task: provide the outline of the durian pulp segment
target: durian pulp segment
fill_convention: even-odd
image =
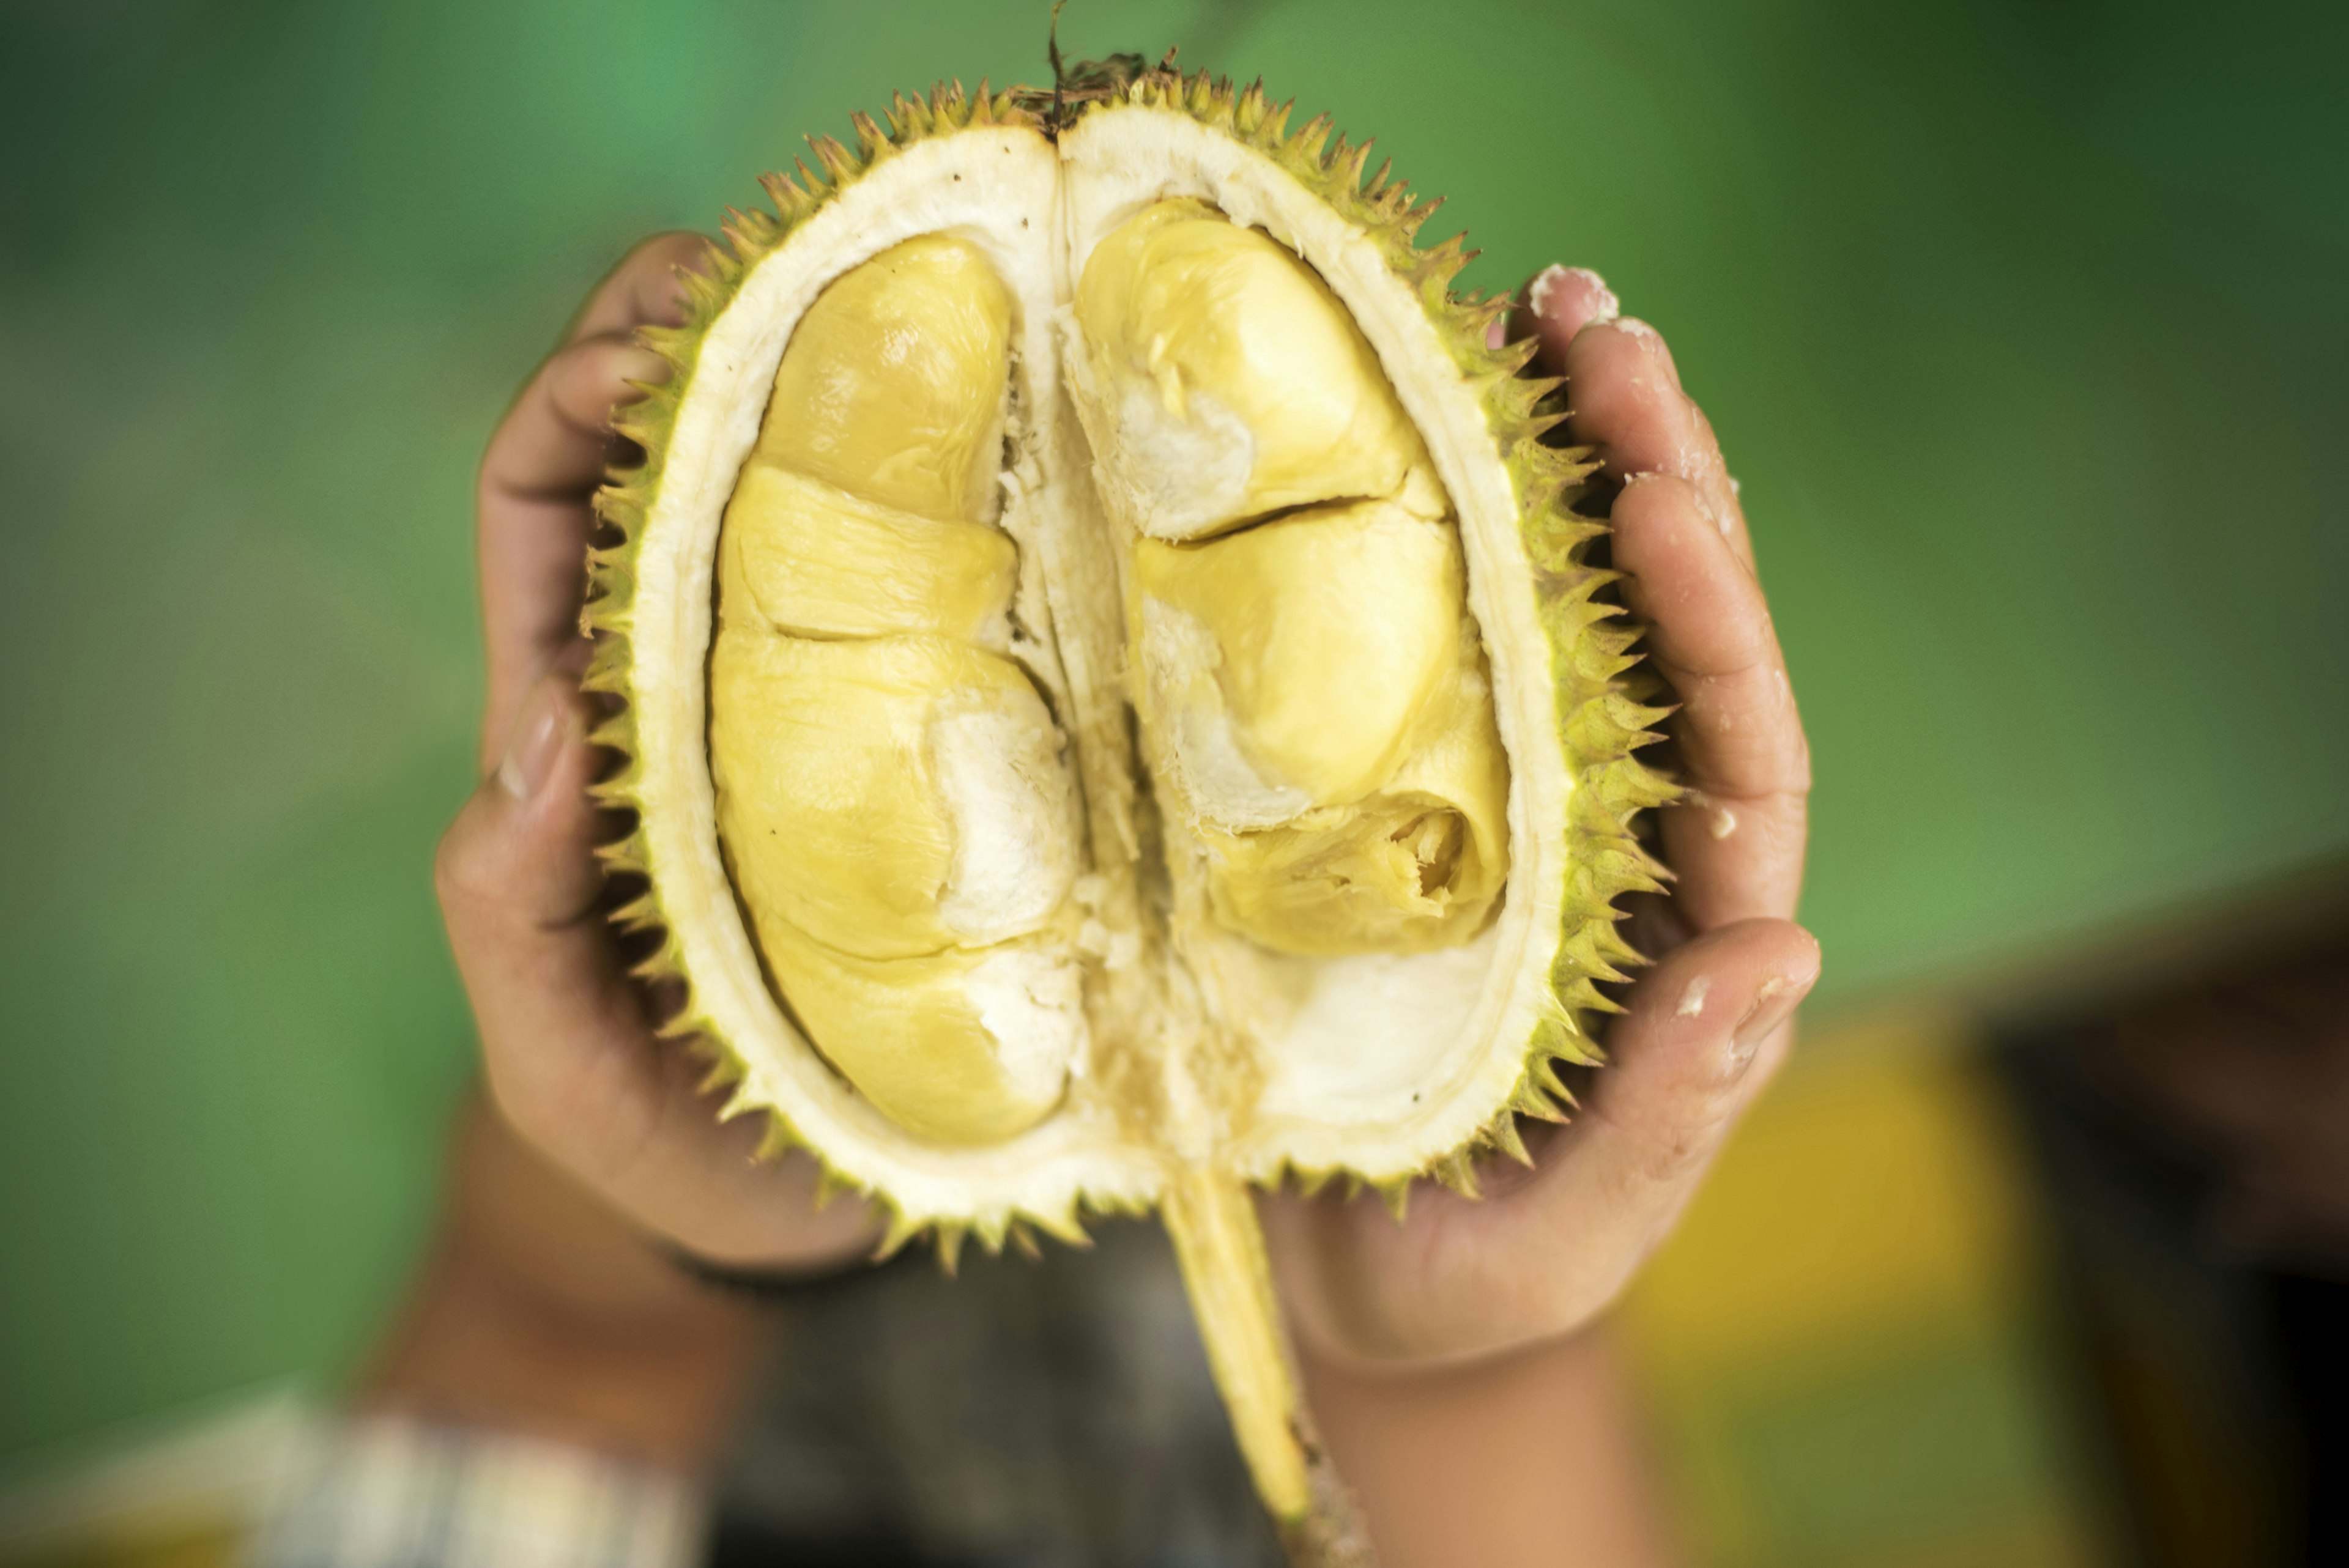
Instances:
[[[1010,541],[992,529],[1009,372],[1011,299],[982,253],[967,242],[935,234],[907,241],[833,282],[802,322],[781,359],[758,440],[727,511],[718,563],[718,634],[710,661],[710,748],[719,832],[767,963],[815,1047],[882,1112],[916,1134],[951,1143],[997,1140],[1031,1127],[1057,1104],[1086,1037],[1070,896],[1079,859],[1074,795],[1058,727],[1025,669],[979,643],[1003,644],[1016,573]]]
[[[1419,438],[1388,388],[1377,359],[1323,282],[1292,253],[1195,197],[1156,202],[1112,230],[1087,257],[1076,287],[1075,311],[1089,360],[1085,413],[1105,500],[1113,515],[1143,534],[1171,541],[1206,538],[1276,511],[1347,497],[1396,496],[1425,458]]]
[[[1424,951],[1473,938],[1503,888],[1506,859],[1506,780],[1478,637],[1467,615],[1456,527],[1377,500],[1311,509],[1207,543],[1176,546],[1141,537],[1133,552],[1134,661],[1156,756],[1204,860],[1213,923],[1278,953],[1316,956]]]

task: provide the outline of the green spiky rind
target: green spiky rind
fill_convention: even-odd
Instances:
[[[897,96],[881,123],[862,113],[850,116],[855,148],[830,137],[809,138],[809,157],[761,180],[774,211],[730,210],[719,241],[707,243],[699,271],[680,270],[686,319],[677,326],[639,328],[638,340],[664,357],[669,372],[665,380],[631,383],[641,397],[615,415],[614,429],[643,452],[639,463],[614,469],[595,503],[606,537],[588,552],[588,590],[580,624],[595,644],[582,686],[622,699],[590,738],[621,757],[619,766],[592,788],[602,805],[642,815],[644,769],[637,742],[631,641],[638,552],[647,521],[659,496],[674,425],[706,335],[737,294],[749,272],[876,165],[922,140],[993,125],[1043,129],[1037,117],[983,83],[974,95],[957,83],[938,86],[927,98]],[[664,1038],[682,1040],[709,1065],[702,1090],[735,1089],[719,1112],[720,1119],[764,1116],[758,1158],[772,1161],[797,1147],[819,1165],[818,1206],[847,1191],[883,1204],[890,1219],[877,1254],[885,1258],[926,1232],[934,1233],[942,1263],[952,1270],[966,1235],[975,1234],[991,1253],[1009,1243],[1028,1251],[1038,1231],[1079,1246],[1089,1242],[1076,1202],[1061,1212],[1018,1212],[967,1222],[916,1222],[892,1197],[833,1165],[821,1149],[800,1134],[783,1111],[741,1092],[749,1067],[696,1002],[693,979],[658,902],[657,868],[642,825],[596,851],[609,875],[644,879],[647,891],[613,912],[612,919],[626,933],[659,934],[657,945],[633,967],[638,979],[677,985],[684,999],[657,1032]],[[1086,1201],[1084,1207],[1099,1214],[1115,1210]]]
[[[1534,571],[1561,734],[1573,776],[1560,942],[1550,973],[1552,1001],[1528,1040],[1525,1069],[1504,1108],[1468,1143],[1418,1172],[1474,1197],[1475,1159],[1490,1151],[1527,1161],[1516,1118],[1561,1121],[1575,1102],[1554,1063],[1597,1065],[1604,1058],[1586,1018],[1622,1009],[1599,989],[1646,960],[1621,936],[1616,899],[1633,892],[1661,892],[1671,874],[1636,839],[1636,814],[1678,799],[1680,788],[1636,758],[1670,710],[1639,700],[1657,692],[1635,649],[1641,631],[1601,592],[1622,576],[1588,560],[1608,523],[1576,511],[1573,503],[1598,466],[1587,449],[1557,448],[1544,439],[1565,418],[1547,407],[1563,380],[1525,375],[1537,346],[1528,339],[1493,348],[1490,331],[1512,305],[1506,294],[1454,294],[1450,284],[1475,254],[1458,233],[1425,249],[1414,242],[1442,201],[1419,201],[1392,173],[1390,160],[1369,170],[1370,141],[1350,142],[1324,114],[1290,132],[1293,101],[1274,104],[1258,82],[1241,88],[1202,73],[1150,72],[1132,81],[1119,102],[1177,111],[1262,153],[1363,232],[1413,293],[1462,374],[1476,390],[1517,495],[1521,537]],[[1291,1165],[1282,1172],[1310,1193],[1344,1172]],[[1373,1182],[1400,1220],[1412,1177]],[[1089,104],[1072,118],[1108,107]]]

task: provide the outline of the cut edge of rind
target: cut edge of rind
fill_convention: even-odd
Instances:
[[[1459,234],[1423,250],[1413,241],[1441,201],[1418,201],[1385,162],[1369,170],[1370,142],[1350,143],[1324,114],[1290,132],[1293,101],[1274,104],[1261,86],[1161,69],[1136,76],[1121,93],[1077,108],[1069,120],[1120,104],[1172,110],[1238,140],[1272,161],[1371,238],[1395,275],[1407,283],[1464,376],[1475,386],[1513,485],[1548,646],[1557,717],[1572,778],[1560,939],[1550,970],[1550,1003],[1526,1045],[1525,1066],[1510,1095],[1485,1127],[1457,1150],[1413,1172],[1370,1182],[1342,1169],[1284,1168],[1309,1193],[1339,1177],[1379,1190],[1400,1219],[1413,1181],[1423,1177],[1475,1196],[1476,1159],[1495,1151],[1527,1162],[1516,1117],[1561,1121],[1574,1101],[1556,1066],[1601,1061],[1587,1016],[1621,1009],[1599,989],[1644,961],[1618,930],[1617,897],[1662,890],[1670,875],[1634,835],[1636,813],[1674,800],[1680,789],[1636,758],[1670,709],[1646,704],[1633,674],[1640,629],[1600,593],[1622,575],[1587,561],[1608,524],[1573,510],[1582,485],[1597,467],[1587,449],[1554,447],[1543,439],[1564,418],[1542,407],[1560,381],[1524,376],[1533,345],[1488,346],[1489,330],[1511,306],[1506,294],[1452,294],[1450,284],[1474,255]],[[660,488],[671,431],[705,336],[754,266],[876,164],[922,140],[994,124],[1056,131],[1014,91],[967,93],[958,81],[894,99],[883,121],[852,114],[856,149],[828,136],[809,138],[812,158],[761,180],[776,211],[730,210],[719,240],[706,242],[703,272],[679,268],[686,319],[636,334],[670,368],[665,381],[630,383],[642,397],[615,411],[614,430],[643,451],[640,462],[613,468],[594,504],[611,539],[591,545],[582,631],[595,642],[582,687],[620,701],[589,737],[623,760],[591,789],[603,806],[637,813],[637,826],[596,851],[608,875],[642,879],[646,889],[610,915],[622,931],[660,938],[631,972],[643,982],[675,982],[684,999],[657,1034],[684,1042],[710,1064],[704,1093],[739,1084],[749,1068],[697,1005],[678,940],[663,917],[643,813],[630,649],[637,547]],[[803,1148],[820,1166],[819,1205],[847,1191],[883,1203],[890,1219],[876,1255],[886,1257],[929,1231],[949,1272],[970,1236],[993,1255],[1009,1244],[1032,1253],[1037,1232],[1084,1246],[1083,1217],[1146,1213],[1146,1203],[1082,1191],[1050,1213],[1017,1209],[968,1219],[911,1219],[888,1193],[836,1169],[781,1109],[735,1094],[719,1116],[766,1115],[761,1159]]]

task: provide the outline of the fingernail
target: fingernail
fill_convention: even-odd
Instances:
[[[1774,976],[1762,984],[1733,1034],[1725,1054],[1725,1067],[1731,1076],[1741,1075],[1750,1065],[1762,1044],[1785,1025],[1806,995],[1816,977]]]
[[[517,800],[529,801],[543,788],[573,729],[574,709],[572,683],[560,673],[551,672],[538,680],[525,697],[496,776],[501,785]]]

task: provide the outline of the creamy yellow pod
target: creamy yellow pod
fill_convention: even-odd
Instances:
[[[1204,823],[1229,830],[1269,825],[1312,808],[1354,801],[1382,784],[1414,744],[1427,704],[1459,670],[1464,628],[1464,569],[1456,531],[1381,500],[1301,513],[1203,544],[1175,545],[1141,539],[1133,553],[1133,617],[1141,675],[1179,791]]]
[[[1206,834],[1211,901],[1219,921],[1276,952],[1317,956],[1383,952],[1426,952],[1468,940],[1491,918],[1506,884],[1508,851],[1506,767],[1482,673],[1464,666],[1422,744],[1374,795],[1352,804],[1308,811],[1284,825],[1248,833]]]
[[[1077,870],[1073,790],[1059,757],[1060,734],[1027,676],[1012,661],[952,640],[925,635],[822,642],[721,626],[710,662],[710,748],[720,830],[745,901],[847,954],[888,959],[1002,940],[1038,930],[1064,899]]]
[[[1081,975],[1065,944],[1035,940],[891,959],[867,959],[828,948],[771,913],[753,905],[755,930],[779,985],[813,1045],[886,1116],[917,1135],[949,1143],[982,1143],[1009,1137],[1036,1123],[1058,1103],[1085,1033]]]
[[[1001,281],[975,244],[952,236],[935,233],[905,242],[837,279],[823,291],[796,326],[781,363],[753,459],[819,479],[872,502],[941,521],[986,521],[995,515],[1007,386],[1010,301]]]
[[[1323,281],[1293,253],[1259,230],[1237,225],[1195,200],[1163,201],[1116,229],[1088,257],[1076,292],[1075,314],[1088,346],[1090,425],[1106,500],[1142,533],[1174,541],[1206,537],[1275,511],[1347,498],[1399,495],[1426,453],[1365,339]]]
[[[719,564],[720,614],[730,620],[750,616],[777,632],[839,637],[926,632],[1000,647],[1017,572],[1017,549],[1002,531],[986,523],[938,521],[866,501],[831,484],[756,462],[744,471],[724,518]]]

